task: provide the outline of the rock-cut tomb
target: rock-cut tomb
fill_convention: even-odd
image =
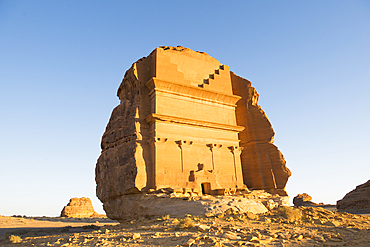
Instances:
[[[258,94],[249,81],[234,74],[227,65],[222,64],[208,54],[181,47],[158,47],[147,56],[135,62],[125,74],[117,93],[121,103],[113,110],[101,143],[102,152],[96,166],[97,195],[104,205],[105,210],[109,211],[110,205],[119,203],[125,195],[170,187],[174,190],[202,194],[218,195],[242,189],[261,189],[283,196],[287,195],[284,188],[291,174],[281,153],[273,143],[274,131],[265,113],[258,104]]]

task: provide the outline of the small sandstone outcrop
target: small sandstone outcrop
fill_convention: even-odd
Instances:
[[[61,217],[65,217],[82,218],[96,216],[98,215],[95,211],[89,198],[81,197],[83,198],[71,198],[68,204],[63,209],[61,213]]]
[[[365,183],[356,187],[357,188],[353,190],[345,195],[343,199],[337,201],[337,207],[338,211],[343,211],[353,213],[370,213],[370,180]]]
[[[295,197],[293,198],[293,202],[294,206],[306,206],[308,207],[317,206],[320,204],[317,204],[311,201],[312,199],[312,197],[306,193],[302,193],[304,194],[299,194]]]

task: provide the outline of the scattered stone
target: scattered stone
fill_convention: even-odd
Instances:
[[[264,204],[268,210],[272,210],[278,207],[279,205],[280,204],[271,199],[270,199],[268,200],[264,203]]]
[[[340,223],[336,221],[329,221],[331,220],[327,221],[323,224],[329,226],[336,227],[340,225]]]
[[[298,240],[299,240],[303,239],[303,235],[299,235],[295,238]]]
[[[189,246],[193,245],[196,241],[197,240],[191,238],[187,240],[182,246]]]
[[[258,215],[255,214],[250,212],[247,212],[246,214],[247,218],[254,220],[257,220],[259,218]]]
[[[224,234],[223,237],[231,240],[238,240],[242,238],[236,234],[235,234],[231,232],[228,232]]]
[[[254,236],[248,241],[251,242],[255,242],[259,243],[260,241],[260,239],[258,237]]]
[[[215,247],[223,247],[224,246],[221,242],[217,242],[212,246]]]
[[[333,242],[341,242],[344,240],[337,238],[330,238],[329,240]]]
[[[221,218],[215,217],[211,218],[200,215],[190,215],[176,220],[172,217],[166,220],[160,218],[148,219],[143,218],[136,221],[127,221],[115,226],[105,226],[98,229],[87,230],[80,227],[71,227],[69,232],[62,231],[58,228],[47,228],[44,233],[40,227],[33,235],[31,230],[17,230],[8,233],[5,237],[0,235],[0,246],[8,247],[16,246],[9,241],[9,235],[16,235],[22,238],[21,246],[49,246],[70,246],[127,246],[131,247],[138,246],[224,246],[344,246],[367,246],[370,241],[370,217],[340,212],[332,212],[320,207],[299,207],[291,209],[299,211],[302,218],[298,224],[293,224],[279,214],[278,209],[274,209],[264,214],[260,214],[258,221],[246,218],[238,218],[246,213],[231,214]],[[16,226],[23,226],[19,218],[5,217],[0,219],[0,225],[6,229],[10,226],[1,224],[3,222],[10,224],[19,224]],[[178,223],[188,218],[194,223],[194,227],[180,229],[176,230]],[[77,220],[62,218],[56,218],[63,221],[67,224],[90,222],[90,219]],[[341,226],[334,226],[336,222],[340,222]],[[49,222],[41,218],[39,222]],[[30,221],[26,227],[33,226]],[[209,230],[199,232],[200,228]],[[231,217],[235,221],[228,221]],[[53,218],[50,222],[56,222]]]
[[[132,235],[132,239],[135,240],[140,238],[141,237],[140,233],[136,233]]]
[[[207,231],[210,229],[210,226],[202,224],[200,224],[196,226],[198,230],[202,232]]]

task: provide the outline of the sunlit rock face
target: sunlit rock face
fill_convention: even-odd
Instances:
[[[61,217],[81,218],[97,216],[98,215],[95,211],[89,198],[81,197],[83,198],[71,198],[68,204],[63,209],[61,213]]]
[[[113,111],[101,142],[102,152],[96,166],[97,195],[102,202],[107,215],[112,218],[121,218],[119,211],[129,195],[165,188],[172,188],[179,191],[212,195],[230,193],[244,189],[262,189],[285,196],[285,186],[290,172],[280,151],[273,144],[274,131],[264,112],[258,104],[258,94],[249,81],[233,74],[229,68],[203,52],[198,52],[182,47],[158,47],[149,55],[135,62],[126,73],[117,93],[121,103]]]
[[[353,190],[345,195],[343,199],[337,201],[337,207],[338,211],[343,211],[353,213],[370,213],[370,180],[365,183],[358,186]]]

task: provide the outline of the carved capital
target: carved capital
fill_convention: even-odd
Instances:
[[[193,141],[185,140],[177,140],[179,141],[175,141],[179,146],[180,147],[191,147],[191,146],[193,143]]]
[[[168,138],[155,137],[149,140],[148,141],[149,144],[152,145],[156,145],[154,146],[165,144],[168,140]]]
[[[241,151],[245,148],[237,146],[229,146],[228,148],[231,152],[235,154],[239,154],[240,156]]]
[[[206,146],[210,148],[212,150],[218,150],[219,149],[224,145],[220,144],[212,143],[210,144],[206,144]]]

